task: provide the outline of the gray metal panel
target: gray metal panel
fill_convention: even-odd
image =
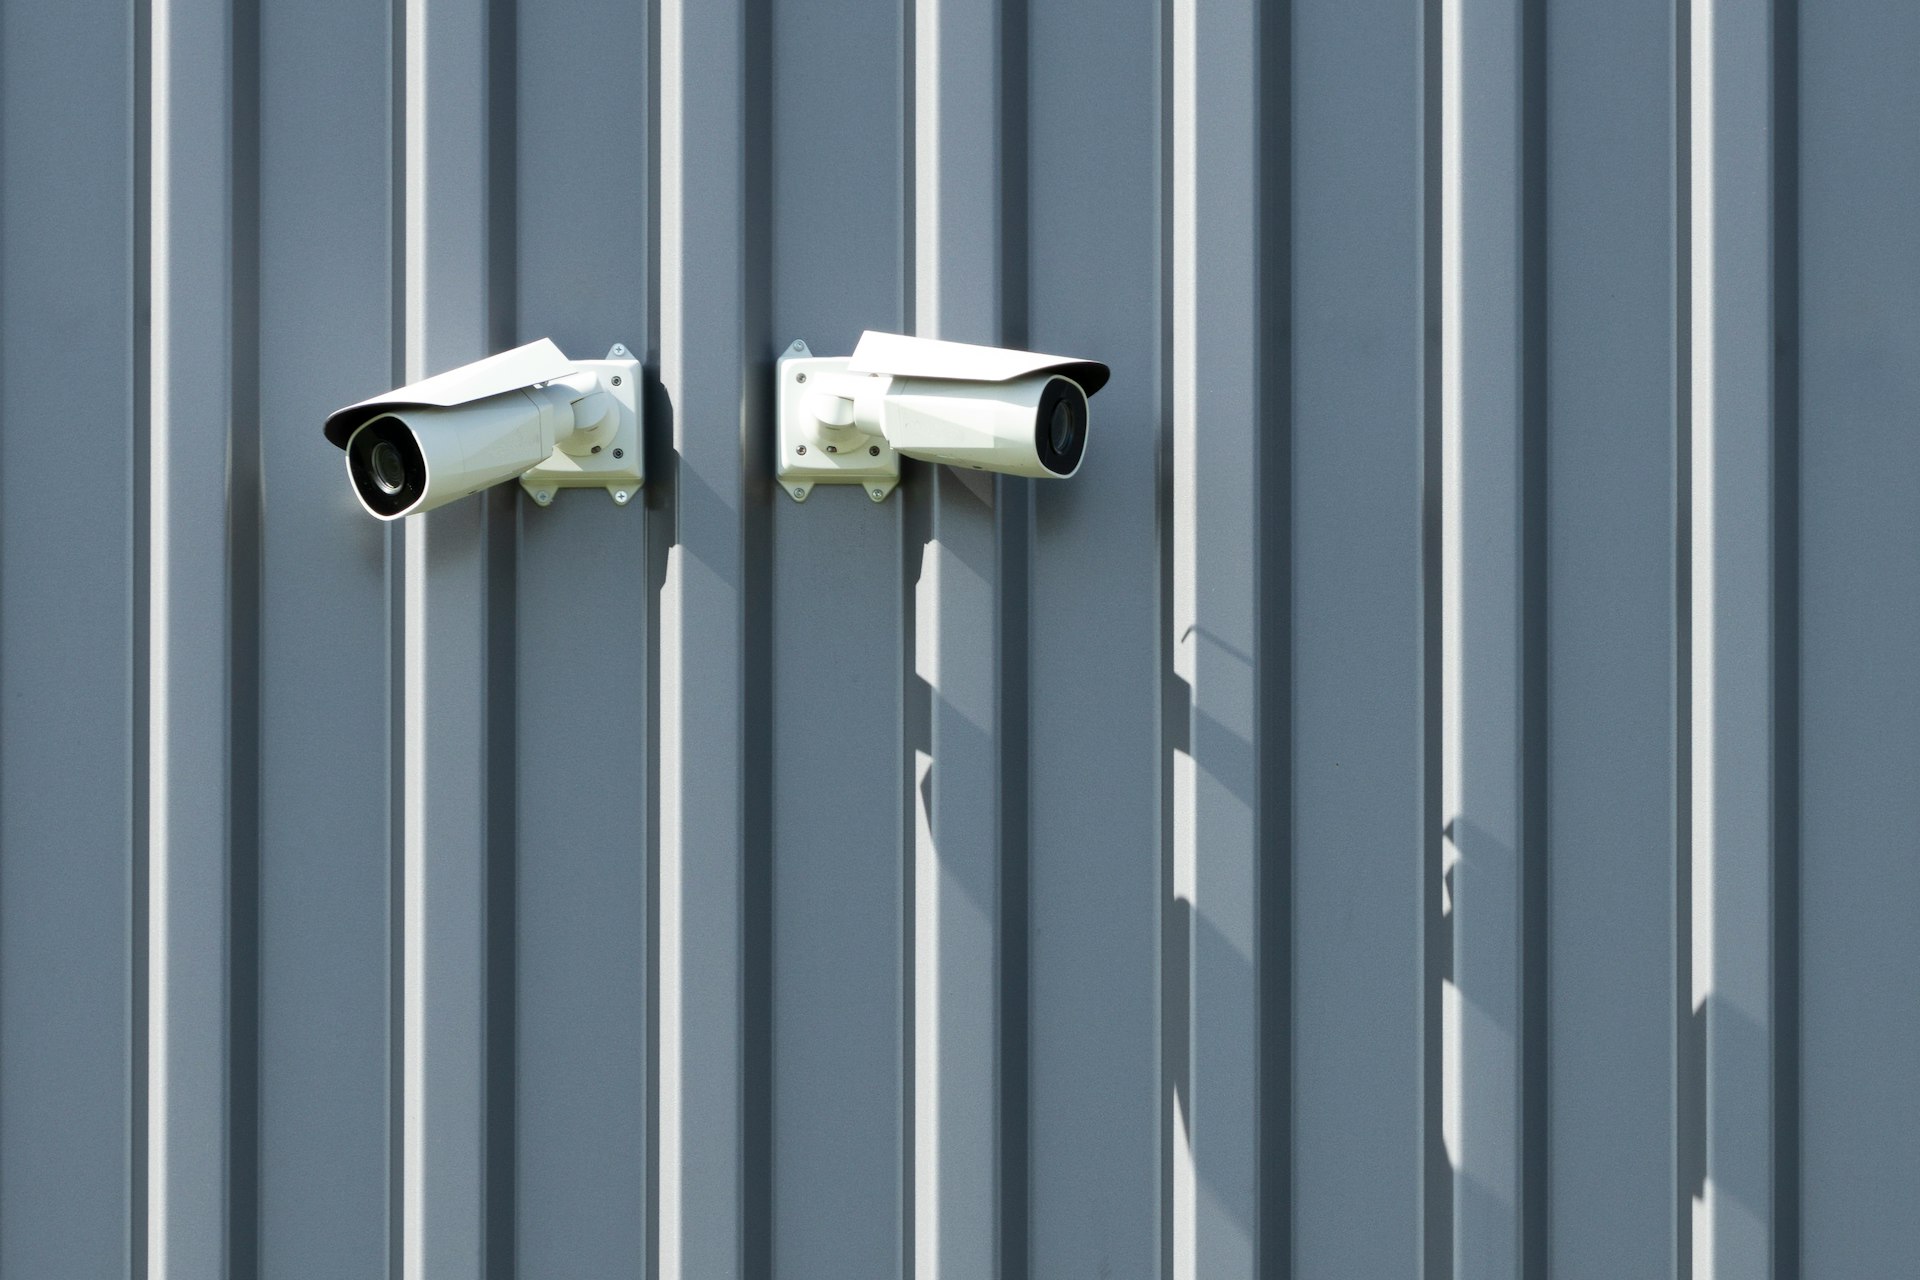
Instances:
[[[138,524],[140,436],[146,420],[133,234],[143,193],[134,185],[134,28],[124,4],[52,6],[0,3],[0,1275],[125,1275],[145,1250],[143,1049],[136,1038],[142,872],[137,866],[145,724],[137,674],[145,666],[135,584],[147,539]],[[62,479],[82,434],[100,453],[83,490]],[[92,372],[90,389],[76,402],[71,372],[80,363]],[[72,29],[90,33],[89,58],[72,59]]]
[[[912,817],[904,787],[902,701],[913,676],[903,598],[903,493],[878,508],[858,486],[820,486],[802,506],[776,491],[772,506],[772,795],[771,1262],[774,1275],[905,1275],[908,1240],[907,885],[902,851]],[[804,339],[817,354],[849,353],[863,328],[905,329],[907,213],[901,201],[910,144],[901,56],[912,16],[904,8],[838,3],[779,7],[770,33],[775,67],[847,66],[847,75],[776,75],[772,105],[772,274],[765,284],[775,345]],[[813,741],[819,750],[780,751],[782,742]]]
[[[514,1259],[521,1275],[642,1275],[651,1216],[648,1193],[648,868],[648,525],[602,490],[562,491],[547,510],[521,501],[514,590],[516,804],[511,924],[514,939],[513,1178]],[[568,92],[518,95],[513,342],[552,337],[571,358],[600,358],[617,341],[636,353],[649,352],[649,32],[616,0],[564,6],[528,4],[519,18],[513,75],[520,86],[568,84]],[[625,199],[593,198],[594,190],[628,193]]]
[[[1871,1275],[1911,1271],[1920,1255],[1920,1222],[1908,1207],[1920,1200],[1920,1025],[1913,996],[1920,986],[1920,596],[1920,243],[1913,212],[1920,197],[1920,138],[1899,122],[1916,117],[1920,8],[1897,3],[1803,5],[1799,37],[1800,396],[1799,401],[1800,778],[1801,1242],[1806,1276]]]
[[[357,0],[336,6],[275,5],[261,13],[259,204],[259,405],[262,518],[259,558],[259,838],[258,1257],[263,1275],[317,1277],[380,1272],[388,1256],[389,1152],[390,681],[386,530],[360,518],[345,486],[313,484],[317,475],[340,472],[340,453],[310,430],[313,417],[390,385],[392,366],[388,92],[391,69],[386,3]],[[317,115],[334,122],[326,132],[310,128]]]
[[[0,1277],[211,1275],[1033,1276],[1905,1275],[1917,1266],[1920,822],[1920,445],[1920,145],[1912,128],[1920,22],[1909,3],[1504,0],[623,2],[158,0],[124,9],[0,0]],[[794,338],[838,355],[868,327],[1013,342],[1111,362],[1085,470],[1070,483],[1005,482],[912,463],[886,503],[828,486],[797,505],[769,484],[772,358]],[[330,407],[542,335],[576,356],[642,352],[652,438],[643,510],[583,490],[537,509],[511,487],[391,529],[358,512],[318,424]]]
[[[1295,0],[1293,42],[1292,492],[1293,670],[1294,1261],[1299,1275],[1409,1275],[1423,1257],[1422,929],[1425,802],[1422,499],[1425,459],[1422,331],[1421,14],[1396,0]]]
[[[1547,171],[1544,183],[1544,486],[1547,911],[1548,1229],[1552,1275],[1567,1277],[1656,1276],[1671,1267],[1681,1194],[1675,1184],[1674,858],[1676,750],[1676,339],[1674,130],[1673,13],[1661,0],[1609,5],[1555,4],[1546,23]]]
[[[1156,1275],[1164,1235],[1157,1208],[1164,1137],[1159,1120],[1158,939],[1162,921],[1159,730],[1161,665],[1158,484],[1164,378],[1157,135],[1160,106],[1155,5],[1034,0],[1027,6],[1029,187],[1024,195],[1027,339],[1038,350],[1100,354],[1117,372],[1091,405],[1099,427],[1074,484],[1035,484],[1026,634],[1029,834],[1027,897],[1026,1260],[1031,1276],[1106,1275],[1117,1279]],[[1086,752],[1089,740],[1111,743],[1109,750]]]

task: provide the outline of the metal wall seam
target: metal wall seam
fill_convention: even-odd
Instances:
[[[1527,740],[1531,716],[1529,560],[1529,424],[1525,133],[1527,125],[1525,0],[1452,0],[1443,9],[1443,646],[1445,739],[1442,764],[1453,938],[1447,1069],[1448,1142],[1454,1167],[1453,1260],[1457,1280],[1517,1279],[1527,1270],[1528,1216],[1544,1188],[1528,1183],[1528,1094],[1545,1084],[1526,1075],[1529,1005],[1526,976],[1541,961],[1527,947],[1527,901],[1542,851],[1531,847],[1529,760],[1542,744]]]
[[[659,1273],[670,1280],[739,1277],[747,1271],[749,1222],[745,983],[749,788],[746,735],[753,724],[745,653],[747,594],[749,476],[766,459],[748,449],[747,378],[764,360],[748,350],[745,318],[748,197],[744,157],[749,138],[746,29],[742,0],[662,0],[660,38],[661,378],[670,403],[677,461],[673,474],[676,528],[661,594],[659,965]]]
[[[229,0],[163,0],[152,9],[151,329],[149,828],[148,1268],[153,1277],[218,1275],[250,1263],[252,1182],[250,1115],[237,1116],[234,1101],[251,1095],[246,1038],[253,1012],[235,1007],[254,957],[235,935],[235,914],[252,912],[241,863],[254,851],[252,780],[235,766],[236,718],[251,711],[253,655],[238,653],[253,634],[232,574],[247,572],[258,530],[243,527],[257,479],[252,445],[237,440],[252,409],[236,402],[249,386],[254,315],[237,301],[235,258],[236,220],[252,215],[235,197],[251,173],[240,169],[234,143],[238,132],[235,59],[251,62],[255,49],[236,49],[236,8]]]
[[[1788,1275],[1795,1261],[1776,1255],[1778,1128],[1786,1112],[1780,1095],[1775,920],[1779,908],[1781,707],[1776,700],[1780,660],[1777,541],[1782,477],[1776,474],[1776,266],[1775,5],[1695,0],[1692,11],[1692,494],[1692,967],[1696,1016],[1703,1018],[1706,1083],[1704,1186],[1694,1208],[1692,1272],[1698,1280]]]
[[[1183,1008],[1168,1012],[1166,1033],[1180,1037],[1173,1123],[1173,1267],[1178,1280],[1248,1280],[1279,1260],[1263,1256],[1261,1239],[1261,920],[1261,690],[1263,513],[1269,510],[1261,481],[1262,379],[1260,272],[1261,6],[1252,0],[1183,0],[1173,15],[1173,185],[1172,285],[1174,672],[1188,687],[1186,742],[1174,765],[1173,910],[1185,918],[1188,964]]]
[[[503,690],[494,687],[490,605],[498,570],[491,564],[499,523],[511,520],[511,493],[495,491],[410,522],[399,534],[404,548],[403,813],[402,1222],[403,1274],[410,1280],[485,1273],[489,1265],[489,1028],[494,1011],[489,979],[489,874],[496,836],[490,807],[490,759]],[[494,305],[490,211],[490,7],[487,0],[408,0],[405,36],[405,355],[409,380],[484,356],[499,337],[488,322]]]
[[[918,793],[923,807],[914,850],[915,1097],[915,1273],[931,1276],[996,1274],[1001,1264],[1002,1019],[1004,940],[1001,935],[1003,809],[1000,674],[1002,611],[1002,503],[1026,498],[1023,487],[997,484],[991,475],[932,467],[930,530],[916,593],[916,669],[931,691],[929,753],[919,764]],[[1004,321],[1002,270],[1001,5],[920,0],[915,9],[915,194],[916,332],[923,336],[978,342],[998,342]]]
[[[1669,497],[1673,537],[1667,553],[1672,580],[1673,642],[1669,665],[1673,696],[1670,776],[1672,815],[1670,826],[1672,903],[1668,945],[1673,971],[1669,1013],[1673,1021],[1671,1103],[1675,1140],[1670,1152],[1673,1255],[1667,1272],[1678,1280],[1691,1280],[1695,1253],[1695,1203],[1704,1173],[1704,1031],[1694,1009],[1693,886],[1694,631],[1692,594],[1693,521],[1693,215],[1693,0],[1677,0],[1671,14],[1671,92],[1674,104],[1668,157],[1674,193],[1669,218],[1674,360],[1669,390],[1675,427],[1670,456],[1673,478]]]
[[[1295,278],[1294,0],[1267,0],[1259,5],[1256,32],[1256,128],[1260,143],[1254,164],[1256,252],[1251,274],[1255,286],[1254,480],[1259,496],[1255,565],[1253,802],[1256,806],[1254,973],[1258,1027],[1256,1264],[1262,1276],[1288,1280],[1295,1274],[1296,1066],[1295,960],[1298,949],[1294,901],[1296,812],[1295,526]]]

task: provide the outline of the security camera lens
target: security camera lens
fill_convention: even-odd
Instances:
[[[347,466],[357,495],[370,512],[384,519],[404,514],[424,497],[428,479],[425,459],[415,435],[398,416],[388,414],[372,419],[356,429],[347,442]]]
[[[374,444],[369,453],[368,464],[372,478],[382,491],[389,494],[399,493],[405,482],[405,465],[399,450],[391,441],[382,440]]]
[[[1076,429],[1066,405],[1062,403],[1056,403],[1052,411],[1049,429],[1049,440],[1054,453],[1063,455],[1070,451],[1076,433]]]
[[[1087,397],[1080,385],[1067,377],[1055,376],[1044,387],[1037,406],[1035,447],[1040,461],[1054,475],[1069,476],[1077,469],[1085,448],[1088,417]]]

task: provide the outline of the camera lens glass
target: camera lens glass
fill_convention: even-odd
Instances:
[[[403,515],[424,497],[428,480],[425,460],[414,434],[399,417],[389,414],[372,419],[356,429],[348,440],[346,452],[349,474],[357,494],[369,511],[383,519]]]
[[[1055,453],[1064,455],[1070,450],[1076,433],[1074,424],[1065,403],[1056,403],[1052,411],[1049,429],[1049,438],[1052,449]]]
[[[1086,394],[1077,383],[1067,377],[1055,376],[1049,380],[1041,394],[1036,413],[1036,451],[1043,466],[1056,475],[1065,476],[1073,474],[1079,464],[1085,448],[1088,411]]]
[[[390,440],[380,440],[371,448],[368,459],[369,469],[374,482],[387,494],[399,493],[405,482],[405,467],[400,451]]]

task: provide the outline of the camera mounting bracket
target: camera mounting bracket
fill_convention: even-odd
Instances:
[[[849,358],[814,358],[804,341],[794,341],[776,361],[777,398],[776,471],[781,488],[796,501],[804,501],[816,484],[861,485],[872,502],[883,502],[900,481],[900,456],[883,437],[862,432],[854,424],[853,392],[868,376],[847,373]]]
[[[617,503],[624,505],[637,495],[644,479],[640,405],[641,363],[621,344],[614,345],[605,360],[572,362],[574,372],[589,371],[597,375],[601,389],[612,401],[614,420],[578,434],[552,453],[544,462],[522,474],[518,481],[537,504],[548,507],[560,488],[605,488]]]

